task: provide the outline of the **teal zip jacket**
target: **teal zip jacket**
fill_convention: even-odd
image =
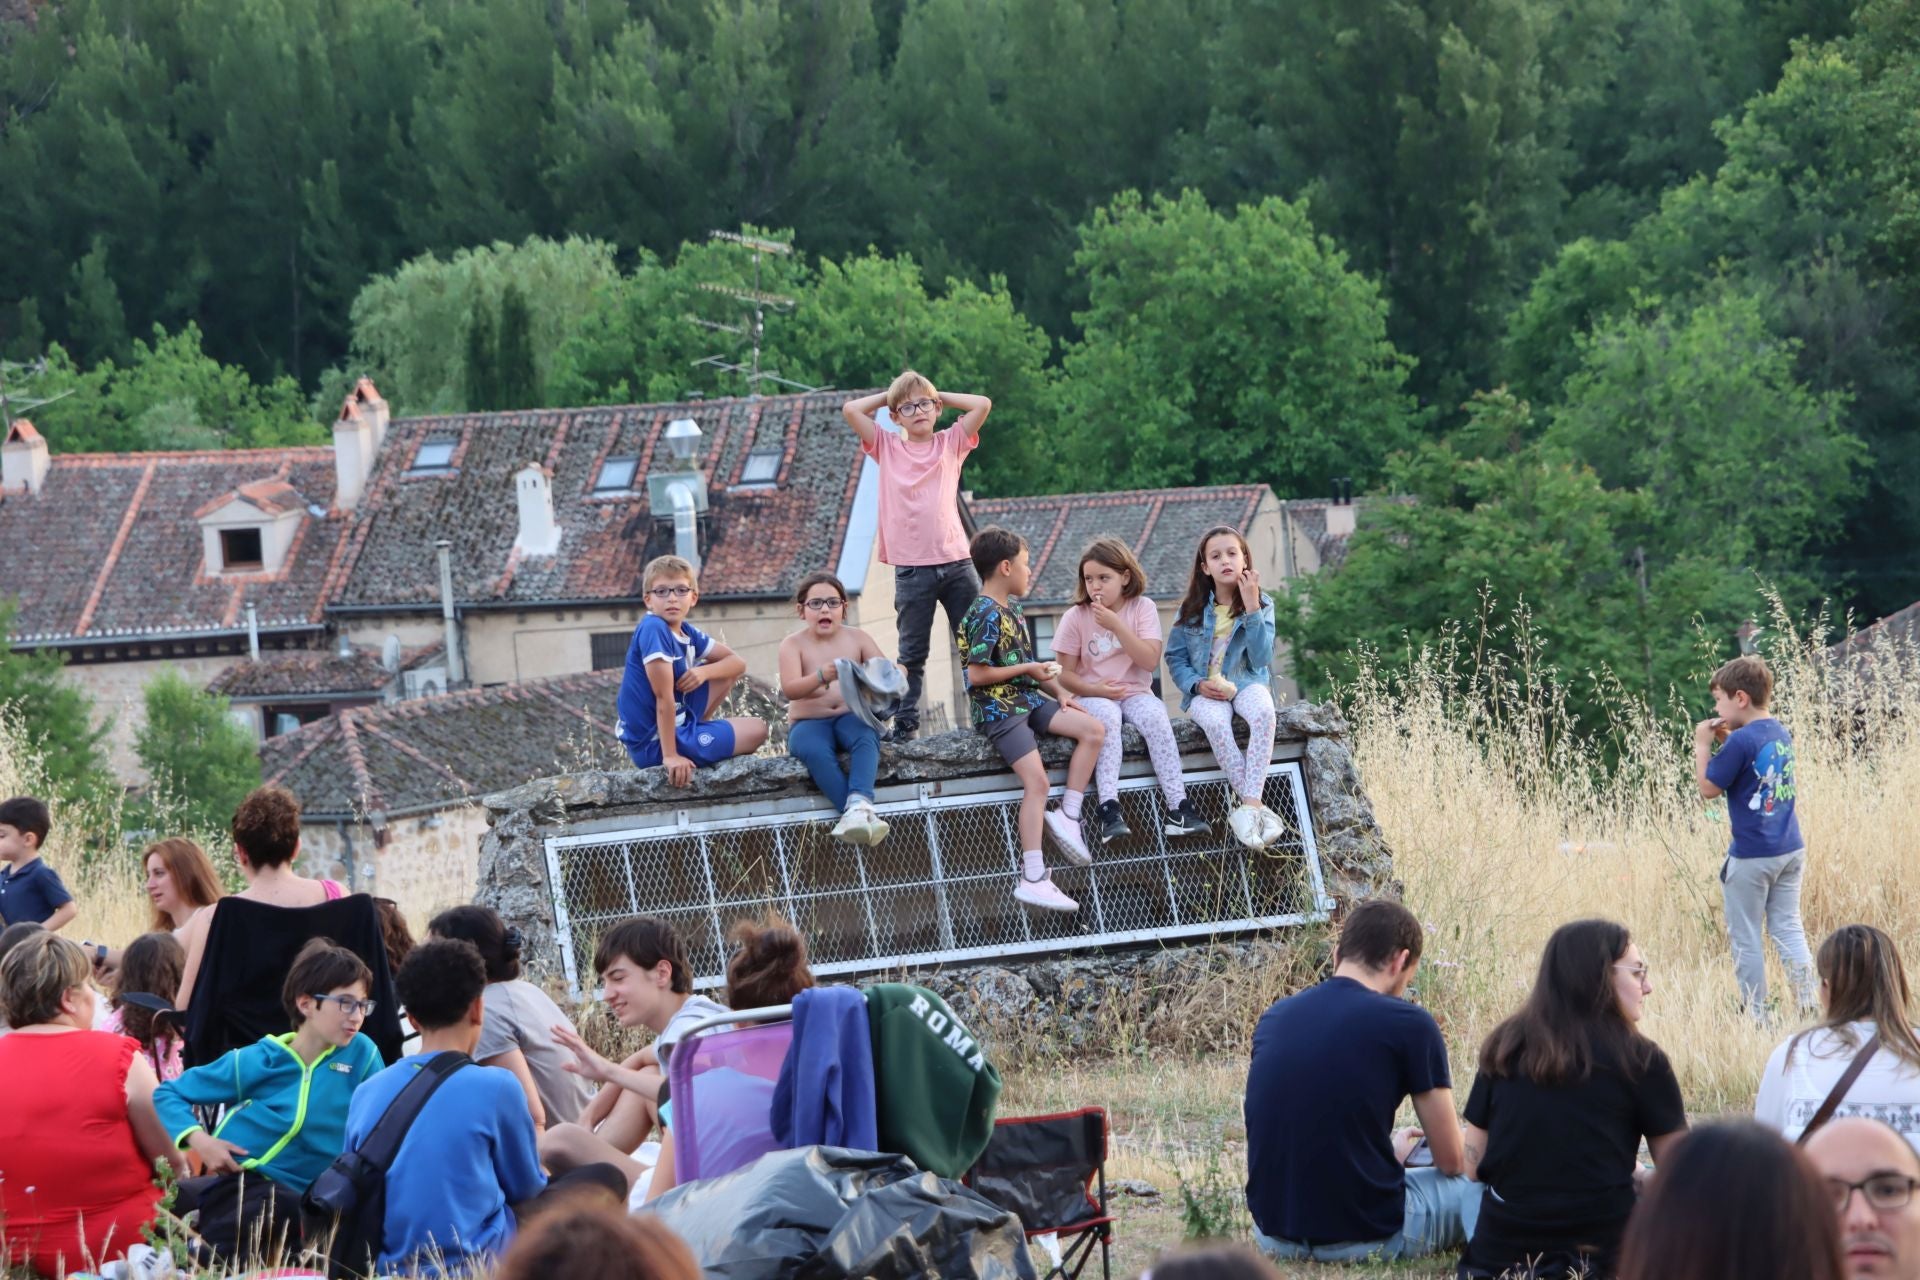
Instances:
[[[365,1034],[358,1034],[343,1048],[330,1048],[313,1063],[304,1065],[291,1048],[294,1032],[270,1036],[189,1071],[157,1088],[153,1099],[161,1122],[180,1147],[201,1126],[192,1107],[224,1105],[229,1109],[213,1135],[247,1150],[242,1168],[257,1171],[296,1191],[304,1191],[343,1149],[349,1100],[357,1087],[384,1067],[379,1050]]]

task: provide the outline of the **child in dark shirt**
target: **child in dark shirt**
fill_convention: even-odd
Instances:
[[[33,797],[15,797],[0,804],[0,861],[6,864],[0,871],[0,924],[37,923],[50,931],[58,931],[76,916],[78,908],[57,872],[39,856],[50,829],[50,812],[45,802]]]

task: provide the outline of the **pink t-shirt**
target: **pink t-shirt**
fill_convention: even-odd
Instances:
[[[1069,609],[1058,624],[1053,641],[1054,653],[1077,655],[1079,675],[1093,682],[1114,682],[1126,687],[1128,696],[1151,692],[1152,670],[1136,665],[1113,633],[1097,624],[1090,606],[1078,604]],[[1146,596],[1138,596],[1126,601],[1116,610],[1126,627],[1137,637],[1156,642],[1163,638],[1157,607]]]
[[[958,513],[959,478],[965,457],[978,445],[977,436],[955,427],[936,432],[930,441],[918,445],[897,432],[878,427],[872,443],[863,445],[864,451],[875,458],[879,471],[878,551],[881,562],[896,566],[934,565],[969,559],[969,544]]]

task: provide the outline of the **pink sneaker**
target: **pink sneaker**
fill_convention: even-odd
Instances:
[[[1044,823],[1047,830],[1053,837],[1065,858],[1076,866],[1089,866],[1093,861],[1093,855],[1084,841],[1080,820],[1069,818],[1058,807],[1048,807],[1044,813]]]
[[[1014,892],[1015,899],[1028,905],[1051,911],[1066,913],[1077,912],[1079,904],[1065,894],[1054,884],[1050,875],[1038,881],[1028,880],[1022,877]]]

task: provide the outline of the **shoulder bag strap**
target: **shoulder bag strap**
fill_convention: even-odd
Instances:
[[[1804,1145],[1812,1135],[1832,1119],[1835,1112],[1868,1063],[1880,1047],[1880,1037],[1877,1031],[1856,1054],[1843,1074],[1829,1093],[1797,1139],[1797,1145]]]
[[[389,1168],[407,1132],[432,1094],[458,1069],[472,1064],[472,1059],[464,1053],[443,1052],[419,1070],[419,1074],[402,1089],[370,1132],[358,1151],[363,1160],[384,1172]]]

